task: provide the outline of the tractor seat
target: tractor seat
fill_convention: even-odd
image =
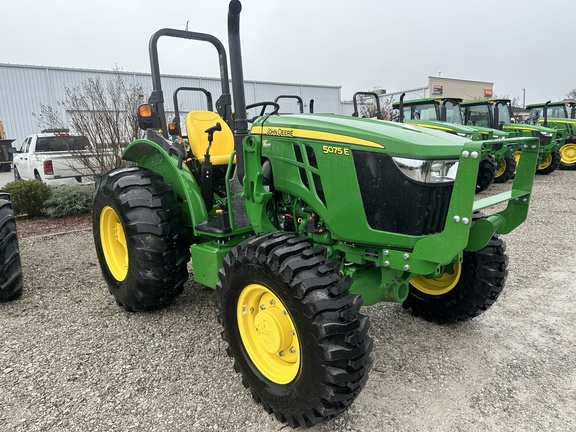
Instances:
[[[213,165],[227,165],[234,150],[234,139],[232,131],[226,122],[216,113],[209,111],[198,110],[189,112],[186,119],[186,127],[188,139],[193,154],[201,163],[204,160],[207,148],[209,144],[208,139],[208,134],[204,131],[220,122],[222,130],[214,133],[212,145],[210,149],[210,160]]]

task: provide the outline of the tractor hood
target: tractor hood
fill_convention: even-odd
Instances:
[[[494,138],[505,138],[509,137],[509,134],[500,130],[487,127],[477,126],[469,126],[471,127],[479,132],[479,134],[483,137],[490,137],[491,134]],[[486,138],[481,138],[484,139],[488,139]]]
[[[458,134],[467,138],[472,139],[476,137],[478,133],[477,129],[468,126],[446,122],[434,120],[426,120],[414,119],[412,120],[405,120],[405,123],[415,126],[419,126],[432,129],[444,131],[449,133],[453,133]]]
[[[538,125],[534,125],[523,123],[506,123],[502,126],[504,130],[517,130],[533,132],[533,131],[547,133],[551,134],[556,135],[556,129],[546,127]]]
[[[441,131],[405,124],[386,121],[345,116],[321,114],[293,114],[295,115],[269,116],[259,118],[254,124],[251,130],[251,134],[259,134],[277,137],[288,137],[326,141],[336,144],[349,145],[359,148],[363,147],[368,151],[382,151],[390,154],[415,158],[458,158],[462,148],[467,139]]]

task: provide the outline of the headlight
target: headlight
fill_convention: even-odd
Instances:
[[[551,138],[553,134],[552,132],[534,131],[533,132],[533,136],[539,138],[540,140],[540,145],[542,146],[546,146],[551,143]]]
[[[391,157],[396,165],[405,176],[413,180],[423,183],[440,183],[453,182],[455,178],[458,167],[458,160],[428,160],[412,159],[400,157]]]
[[[473,138],[472,134],[457,133],[455,134],[461,137],[463,137],[470,140]]]

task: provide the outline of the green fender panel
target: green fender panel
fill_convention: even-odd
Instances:
[[[175,192],[177,201],[182,204],[183,216],[183,223],[193,228],[199,223],[208,219],[208,214],[204,203],[202,197],[200,188],[194,177],[184,164],[180,170],[178,167],[178,157],[175,155],[171,155],[164,149],[153,141],[143,139],[137,140],[128,145],[121,157],[125,160],[130,161],[157,173],[163,176],[164,183],[170,186]]]

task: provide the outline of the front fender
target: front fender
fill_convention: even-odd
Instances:
[[[166,150],[156,143],[145,139],[135,141],[128,145],[122,155],[122,159],[136,163],[141,166],[157,173],[163,177],[164,183],[170,186],[175,192],[177,201],[181,206],[183,213],[183,223],[193,228],[199,223],[208,219],[208,214],[202,197],[201,190],[196,180],[188,168],[184,164],[179,170],[178,165],[178,157],[174,155],[170,155]]]

